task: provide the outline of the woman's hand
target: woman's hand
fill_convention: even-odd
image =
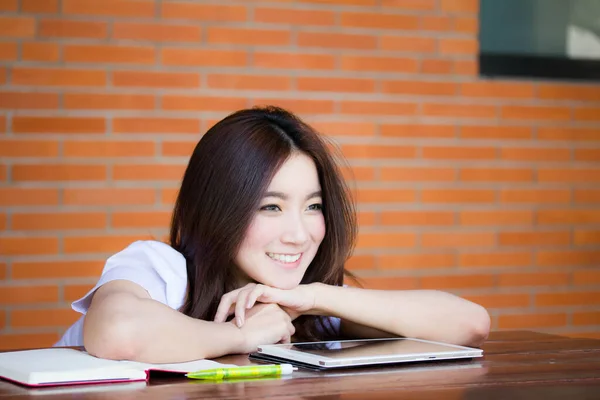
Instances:
[[[260,284],[250,283],[243,287],[227,293],[223,295],[214,318],[214,322],[224,322],[228,316],[235,313],[235,320],[238,327],[243,326],[246,311],[254,306],[256,302],[265,303],[276,303],[285,311],[289,314],[292,321],[300,315],[314,308],[315,304],[315,297],[314,284],[300,285],[293,289],[287,290],[279,289]]]
[[[239,349],[235,349],[240,353],[248,353],[256,351],[257,346],[265,344],[290,343],[291,339],[295,331],[290,315],[276,304],[257,304],[247,312],[247,318],[246,322],[239,330],[243,338]]]

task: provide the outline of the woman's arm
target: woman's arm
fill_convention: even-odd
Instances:
[[[490,318],[485,308],[461,298],[445,292],[429,290],[394,291],[388,290],[373,290],[334,286],[318,283],[300,285],[293,289],[285,290],[258,284],[251,283],[243,287],[225,294],[222,298],[215,317],[216,322],[224,322],[228,315],[235,314],[239,326],[243,326],[245,314],[251,312],[256,303],[275,303],[283,307],[294,318],[300,314],[332,316],[342,318],[342,333],[351,337],[388,337],[392,335],[425,339],[469,346],[478,346],[484,342],[490,330]]]
[[[485,308],[461,298],[445,292],[429,290],[408,290],[404,291],[376,290],[333,286],[316,283],[314,287],[314,308],[304,314],[329,315],[342,318],[342,332],[351,337],[362,337],[385,336],[385,332],[400,336],[418,338],[468,346],[480,346],[488,336],[490,325],[490,318]]]
[[[205,358],[213,358],[232,353],[242,353],[252,351],[259,343],[275,343],[293,334],[293,327],[288,315],[277,306],[264,307],[249,315],[247,324],[241,329],[230,322],[217,323],[191,318],[151,298],[145,289],[135,283],[124,280],[115,280],[102,285],[93,296],[92,302],[84,320],[83,335],[85,348],[89,353],[102,358],[131,360],[151,363],[180,362]]]

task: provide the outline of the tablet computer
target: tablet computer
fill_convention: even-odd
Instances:
[[[479,349],[426,340],[411,338],[385,338],[381,339],[368,339],[295,343],[285,344],[261,345],[250,357],[254,359],[276,362],[286,362],[305,367],[316,369],[323,369],[388,364],[408,362],[466,359],[483,356],[483,350]]]

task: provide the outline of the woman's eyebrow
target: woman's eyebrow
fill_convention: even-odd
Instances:
[[[307,196],[306,199],[307,200],[317,197],[321,197],[322,196],[322,192],[320,190],[312,193]]]
[[[274,197],[279,198],[283,200],[287,200],[289,196],[285,194],[285,193],[273,191],[269,191],[265,193],[264,197]],[[312,193],[307,196],[306,199],[307,200],[317,197],[321,197],[322,193],[320,190]]]

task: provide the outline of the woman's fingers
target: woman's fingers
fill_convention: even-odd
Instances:
[[[232,308],[240,292],[245,289],[248,285],[243,287],[227,293],[222,296],[220,303],[215,314],[214,322],[226,322],[227,316],[231,314],[233,310]]]
[[[214,321],[218,323],[225,322],[231,308],[232,304],[231,300],[229,300],[229,298],[222,297],[219,305],[215,314]]]
[[[236,300],[235,310],[236,326],[241,327],[244,323],[246,306],[249,296],[254,289],[254,288],[250,289],[247,289],[240,291]]]
[[[267,287],[263,285],[256,285],[256,286],[249,295],[245,304],[245,307],[248,309],[252,308],[259,297],[264,296]]]
[[[257,285],[257,288],[253,292],[249,298],[247,308],[251,308],[255,303],[257,301],[264,303],[276,303],[283,307],[292,304],[294,298],[290,298],[291,292],[290,290],[283,290],[263,285]]]
[[[295,310],[301,302],[296,291],[290,290],[283,290],[260,284],[250,283],[243,287],[230,292],[223,295],[215,315],[214,322],[225,322],[228,316],[235,312],[236,324],[239,328],[244,324],[246,310],[255,306],[256,302],[269,303],[276,303],[286,310],[293,321],[296,318],[301,314]]]

